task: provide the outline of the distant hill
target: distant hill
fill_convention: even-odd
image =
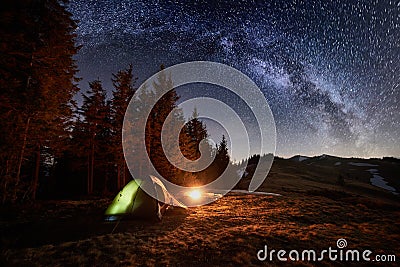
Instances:
[[[400,192],[400,160],[395,158],[372,159],[350,158],[343,158],[324,154],[319,156],[310,157],[299,155],[294,156],[288,159],[275,157],[271,170],[263,184],[258,190],[263,191],[279,193],[286,191],[332,190],[354,194],[370,196],[374,197],[379,196],[397,199]],[[247,189],[253,175],[257,162],[252,161],[247,167],[242,178],[236,188]]]
[[[296,155],[288,159],[290,160],[300,162],[305,160],[310,159],[310,157],[298,155]]]

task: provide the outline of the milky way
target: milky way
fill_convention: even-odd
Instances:
[[[400,85],[400,1],[312,1],[199,1],[189,4],[184,1],[76,1],[71,1],[70,10],[79,23],[77,42],[83,46],[76,58],[83,79],[80,83],[81,89],[86,89],[88,81],[99,78],[103,81],[106,88],[111,92],[110,75],[132,63],[141,82],[159,70],[160,63],[166,66],[194,60],[206,60],[224,63],[245,73],[261,88],[273,112],[277,129],[277,154],[281,156],[327,154],[364,157],[400,156],[400,117],[399,113]]]

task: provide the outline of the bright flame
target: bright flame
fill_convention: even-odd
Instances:
[[[192,198],[192,199],[197,200],[200,198],[201,198],[201,191],[197,189],[193,189],[195,190],[190,191],[188,195]]]

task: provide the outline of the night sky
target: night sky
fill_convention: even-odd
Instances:
[[[137,86],[159,70],[160,63],[168,66],[194,60],[205,60],[223,63],[238,69],[251,78],[260,88],[268,101],[276,122],[277,138],[276,155],[287,157],[297,154],[313,156],[323,154],[362,157],[400,156],[400,117],[399,113],[400,91],[400,1],[392,1],[257,1],[195,1],[189,4],[184,1],[105,1],[71,0],[70,10],[78,21],[77,42],[83,46],[76,58],[82,79],[79,86],[86,91],[88,81],[99,78],[111,96],[111,74],[132,63],[139,81]],[[205,96],[219,95],[214,88],[203,85]],[[182,90],[182,98],[189,98],[186,90]]]

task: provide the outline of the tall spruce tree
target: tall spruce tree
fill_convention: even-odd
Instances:
[[[165,69],[163,65],[161,65],[157,81],[152,84],[156,98],[159,97],[166,88],[173,88],[161,97],[161,98],[152,109],[147,122],[147,130],[146,141],[149,155],[152,163],[160,174],[171,181],[175,180],[177,176],[177,169],[171,164],[170,164],[163,151],[161,136],[163,125],[169,114],[176,106],[176,102],[178,101],[179,97],[173,87],[173,82],[171,78],[164,70]],[[176,114],[176,119],[182,119],[179,114]]]
[[[221,141],[217,146],[216,156],[214,161],[215,165],[215,169],[216,173],[215,172],[216,177],[220,176],[225,170],[230,162],[230,158],[228,150],[227,140],[226,139],[224,134]]]
[[[203,166],[206,162],[210,162],[214,152],[211,145],[208,143],[207,139],[209,135],[208,134],[207,128],[205,123],[199,119],[199,115],[196,108],[194,108],[192,115],[188,120],[184,128],[184,133],[186,133],[181,135],[182,142],[183,141],[186,135],[189,141],[183,143],[181,146],[182,153],[190,160],[199,160],[199,164]],[[202,185],[207,183],[211,174],[210,167],[208,167],[201,171],[188,173],[184,173],[184,179],[183,184],[189,186],[198,185]],[[202,151],[200,151],[200,146],[202,146]]]
[[[106,100],[106,92],[103,88],[101,83],[98,79],[89,83],[90,89],[84,94],[82,94],[83,98],[83,102],[80,113],[83,118],[82,125],[80,126],[81,132],[81,138],[83,138],[83,142],[81,142],[83,152],[87,159],[87,193],[92,194],[94,190],[94,176],[96,160],[99,164],[104,165],[104,156],[107,150],[105,147],[109,138],[108,134],[109,124],[108,126],[109,106]]]
[[[145,116],[137,115],[138,114],[143,114],[144,109],[151,109],[155,96],[154,90],[148,90],[146,84],[144,84],[142,89],[131,101],[131,106],[136,112],[131,111],[125,114],[123,133],[124,131],[124,148],[128,148],[129,153],[126,154],[126,161],[129,161],[129,166],[134,169],[135,173],[140,177],[151,174],[150,166],[148,162],[149,155],[147,153],[150,149],[153,132],[151,128],[152,124]],[[143,125],[145,125],[145,137],[141,137],[145,139],[146,150],[143,152],[143,139],[140,138],[141,132]]]
[[[191,152],[191,159],[195,160],[201,157],[199,148],[200,142],[208,137],[208,133],[205,125],[198,117],[199,115],[196,108],[194,108],[192,116],[186,124],[186,132],[187,134],[190,138],[192,148],[190,152]]]
[[[136,90],[134,86],[137,79],[133,77],[133,68],[130,64],[127,69],[118,71],[116,74],[113,74],[112,82],[114,87],[113,94],[111,101],[112,139],[112,144],[111,151],[114,158],[114,162],[117,168],[117,188],[119,189],[125,185],[128,182],[129,172],[125,162],[122,145],[122,132],[123,122],[126,110],[129,103]]]
[[[1,177],[1,190],[3,197],[3,202],[9,200],[15,201],[18,197],[30,195],[35,200],[38,186],[43,147],[52,153],[61,149],[60,145],[60,138],[65,139],[67,124],[72,115],[71,106],[71,99],[78,89],[75,84],[76,66],[72,56],[79,50],[74,43],[76,23],[71,19],[71,15],[57,0],[39,1],[10,1],[6,0],[2,5],[0,16],[0,66],[0,99],[0,112],[0,125],[2,129],[0,145]]]

